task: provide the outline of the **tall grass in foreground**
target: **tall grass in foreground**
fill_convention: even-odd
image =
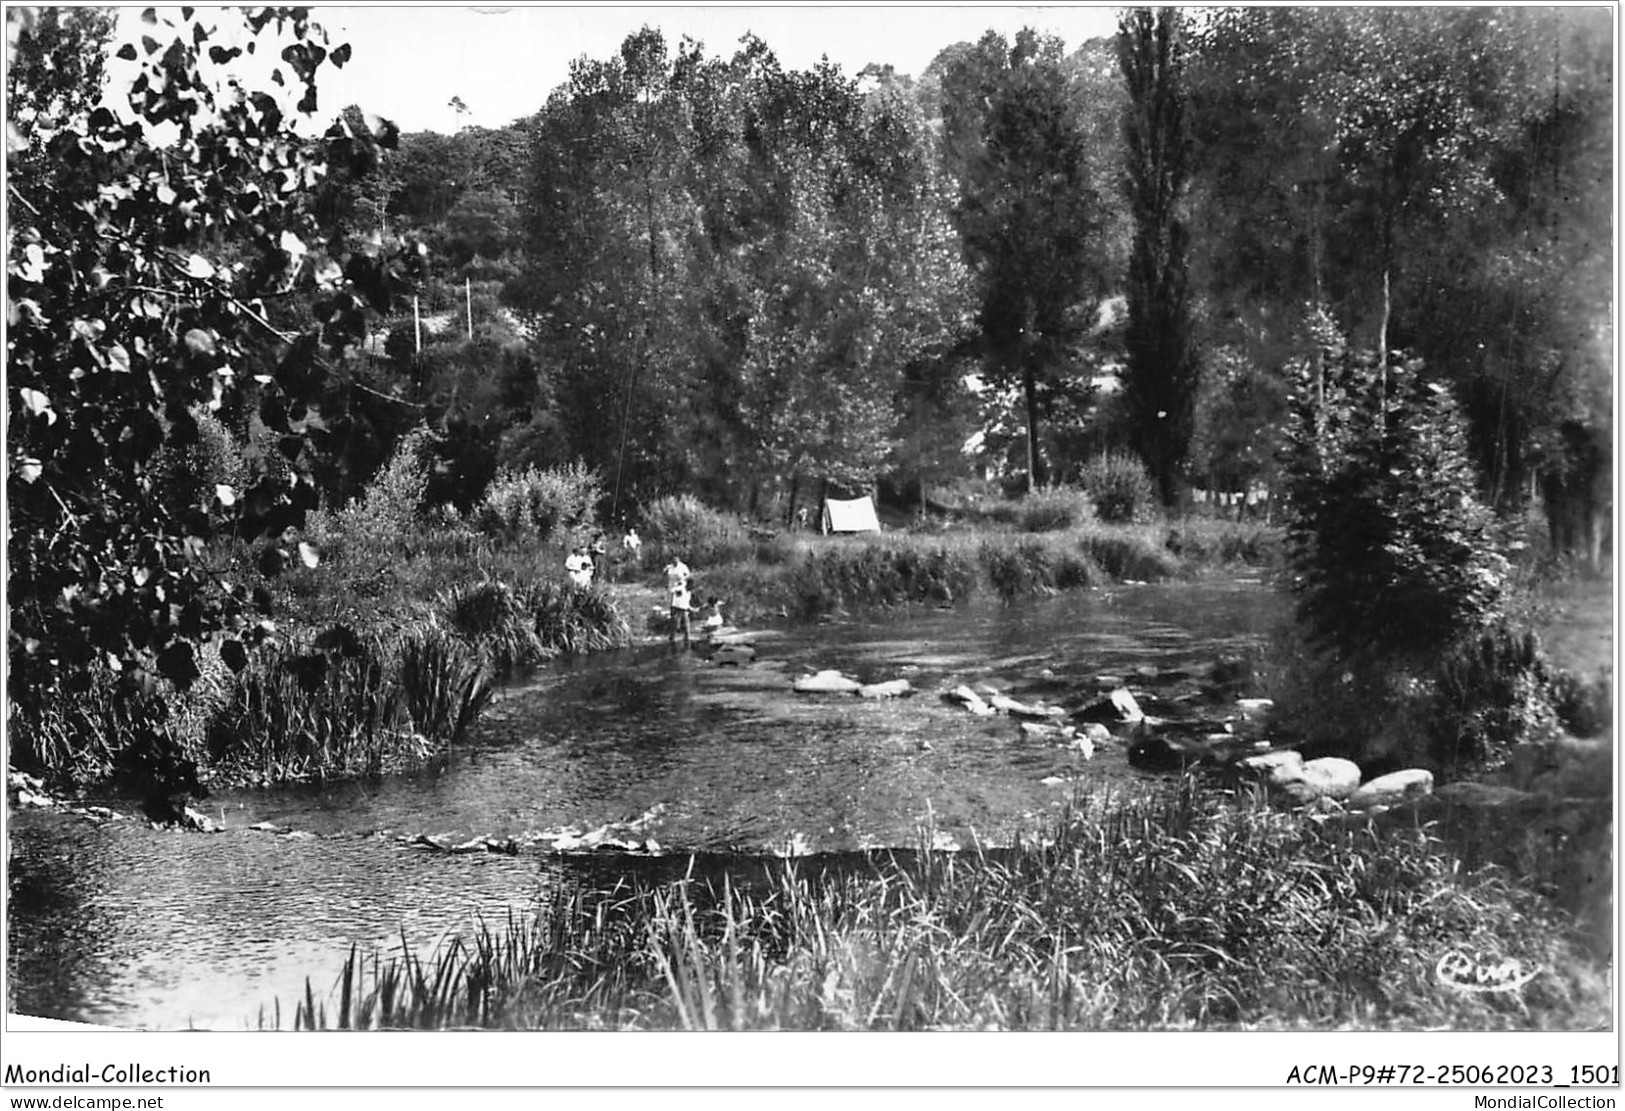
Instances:
[[[1494,868],[1467,874],[1425,829],[1338,829],[1183,783],[1150,798],[1082,798],[1047,840],[985,854],[920,852],[908,860],[820,872],[818,858],[783,863],[759,883],[674,882],[564,892],[532,921],[508,920],[419,956],[403,943],[401,955],[386,959],[353,951],[332,993],[319,999],[309,986],[294,1015],[296,1028],[523,1028],[889,1030],[952,1029],[1413,1028],[1582,1028],[1612,1021],[1605,969],[1583,953],[1563,912]],[[1441,982],[1435,968],[1452,951],[1487,964],[1513,958],[1539,974],[1517,993],[1466,993]]]

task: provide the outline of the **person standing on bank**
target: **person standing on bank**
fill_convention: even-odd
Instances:
[[[674,554],[671,561],[665,569],[669,599],[671,626],[668,640],[674,641],[679,627],[682,633],[685,646],[691,644],[690,615],[692,600],[690,585],[691,571],[683,561],[680,554]]]
[[[565,562],[565,568],[570,579],[576,586],[585,588],[591,586],[593,575],[593,563],[582,546],[577,545]]]
[[[604,534],[600,532],[595,532],[589,551],[593,576],[600,581],[604,580],[606,572],[606,556],[607,552]]]

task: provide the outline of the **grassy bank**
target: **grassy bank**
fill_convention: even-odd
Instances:
[[[680,882],[565,892],[533,920],[510,919],[427,954],[352,954],[333,992],[290,1002],[299,1028],[793,1029],[797,1030],[1290,1028],[1295,1029],[1575,1029],[1611,1021],[1605,963],[1587,956],[1565,914],[1497,868],[1463,874],[1455,856],[1419,828],[1343,830],[1208,791],[1189,779],[1151,796],[1083,798],[1045,841],[995,855],[922,853],[895,865],[821,872],[816,859],[787,863],[760,884]],[[1509,959],[1538,974],[1516,992],[1465,992],[1442,980],[1437,967],[1453,953],[1487,965]]]
[[[697,598],[723,598],[730,621],[750,623],[774,619],[809,620],[844,611],[912,605],[952,605],[980,596],[1006,601],[1127,581],[1154,582],[1222,574],[1267,571],[1280,563],[1281,537],[1278,530],[1197,517],[1177,524],[1108,524],[1092,520],[1034,532],[988,517],[974,523],[861,536],[782,535],[731,544],[692,535],[651,545],[638,565],[624,568],[623,576],[653,584],[668,553],[680,550],[694,571]]]

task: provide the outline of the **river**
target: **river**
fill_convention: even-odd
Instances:
[[[846,854],[889,847],[999,845],[1042,827],[1074,791],[1137,780],[1120,744],[1102,745],[1088,762],[1062,744],[1024,734],[1010,717],[976,717],[939,696],[959,683],[988,683],[1022,699],[1076,707],[1099,695],[1101,675],[1125,676],[1155,714],[1158,700],[1194,686],[1183,674],[1262,643],[1282,612],[1282,600],[1254,581],[1114,587],[1004,606],[988,602],[761,633],[753,665],[727,668],[661,644],[567,661],[528,675],[503,691],[465,743],[442,764],[416,774],[335,786],[217,792],[200,806],[226,828],[214,835],[155,830],[138,821],[95,822],[43,810],[10,813],[10,1008],[25,1015],[135,1028],[253,1028],[281,1000],[285,1028],[308,977],[321,996],[354,943],[365,953],[408,943],[425,949],[483,916],[494,924],[547,898],[565,876],[599,879],[677,868],[697,852],[713,867],[757,867],[764,856]],[[830,667],[866,682],[906,678],[920,693],[888,702],[792,693],[794,677]],[[521,851],[453,854],[410,843],[422,834],[452,845],[478,837],[515,841]]]

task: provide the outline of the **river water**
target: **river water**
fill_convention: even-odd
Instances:
[[[214,835],[155,830],[135,820],[99,824],[44,810],[9,814],[10,1009],[33,1016],[138,1028],[253,1028],[281,1000],[285,1028],[307,977],[322,996],[354,943],[367,953],[408,942],[423,951],[482,917],[494,924],[549,897],[563,879],[670,871],[700,852],[711,866],[757,867],[764,856],[842,854],[875,849],[1009,844],[1019,833],[1040,830],[1074,791],[1136,780],[1120,744],[1102,745],[1089,762],[1061,744],[1025,735],[1010,717],[977,718],[940,697],[955,685],[987,683],[1022,699],[1076,708],[1098,696],[1101,675],[1124,676],[1152,711],[1195,684],[1181,674],[1262,643],[1283,610],[1279,598],[1255,582],[1120,586],[1008,606],[985,603],[759,634],[757,662],[737,669],[659,644],[562,663],[509,686],[450,760],[418,774],[331,787],[217,792],[201,806],[227,828]],[[907,678],[920,693],[890,702],[792,693],[794,677],[832,667],[865,682]],[[421,834],[451,845],[479,837],[516,840],[520,852],[452,854],[410,843]]]

